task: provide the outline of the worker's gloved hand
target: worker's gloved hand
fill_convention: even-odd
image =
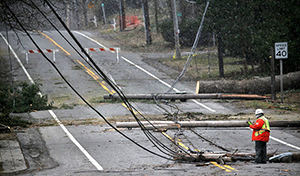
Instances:
[[[250,120],[249,118],[246,122],[247,123],[250,125],[252,125],[252,124]]]

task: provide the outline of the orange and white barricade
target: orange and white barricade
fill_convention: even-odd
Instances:
[[[117,64],[119,61],[119,54],[120,48],[85,48],[85,50],[87,53],[88,55],[90,51],[91,52],[96,52],[94,51],[98,52],[105,51],[109,51],[113,53],[116,53],[117,55]],[[88,58],[85,59],[88,61]]]
[[[28,65],[28,54],[41,53],[42,50],[43,53],[47,54],[45,53],[53,53],[53,61],[54,63],[56,58],[55,57],[55,53],[60,51],[58,50],[60,49],[42,49],[40,52],[40,50],[28,50],[22,51],[26,53],[26,62]]]

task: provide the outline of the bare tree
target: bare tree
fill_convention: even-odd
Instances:
[[[41,12],[55,24],[57,25],[59,24],[56,19],[52,14],[47,6],[43,0],[13,0],[15,1],[7,0],[0,0],[0,24],[2,29],[7,25],[10,29],[19,30],[22,28],[16,23],[14,16],[20,20],[25,29],[30,31],[37,30],[42,30],[51,28],[51,26],[47,20],[42,16]],[[65,1],[61,1],[57,0],[58,1],[51,1],[51,2],[63,19],[66,17],[65,13],[67,4]]]

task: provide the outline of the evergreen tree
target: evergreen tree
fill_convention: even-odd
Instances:
[[[210,5],[205,26],[207,31],[214,31],[220,44],[218,49],[219,55],[219,63],[222,63],[222,58],[224,54],[244,58],[245,60],[245,65],[244,70],[247,74],[247,65],[250,63],[253,69],[255,63],[259,63],[261,72],[269,70],[270,62],[269,60],[270,48],[273,47],[275,42],[288,42],[289,57],[285,62],[284,67],[285,72],[297,71],[300,70],[299,53],[298,51],[300,43],[300,23],[298,22],[300,19],[300,2],[296,0],[289,1],[271,0],[262,1],[248,0],[238,0],[234,1],[228,0],[210,0]],[[197,0],[197,4],[203,4],[207,1],[201,0]],[[223,71],[221,67],[219,71]]]

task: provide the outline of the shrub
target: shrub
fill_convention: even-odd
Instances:
[[[159,24],[159,30],[160,30],[163,37],[165,41],[169,42],[174,44],[174,33],[173,22],[170,20],[164,20],[163,22]]]
[[[12,93],[13,92],[11,88],[7,85],[0,82],[0,112],[5,113],[7,113],[11,112],[13,104]]]
[[[197,20],[188,20],[184,21],[179,24],[180,34],[179,33],[180,41],[180,45],[184,47],[189,47],[193,45],[195,40],[200,23],[200,21],[196,19]],[[173,21],[169,20],[164,20],[159,26],[161,33],[165,41],[175,44],[174,37],[174,30]],[[208,45],[207,44],[209,40],[209,33],[205,31],[202,29],[200,38],[199,43]]]
[[[27,126],[32,125],[32,122],[31,122],[24,120],[23,120],[19,117],[12,117],[8,115],[10,114],[0,114],[0,124],[1,124],[11,127],[17,126],[24,127],[29,127]]]
[[[7,85],[3,84],[0,85],[0,112],[4,113],[17,112],[15,113],[29,112],[33,110],[44,110],[52,108],[52,103],[48,104],[48,99],[47,95],[40,96],[38,93],[40,92],[40,87],[39,89],[40,84],[32,84],[30,85],[24,82],[23,82],[18,85],[14,95],[11,87]],[[15,104],[14,108],[13,104]]]

